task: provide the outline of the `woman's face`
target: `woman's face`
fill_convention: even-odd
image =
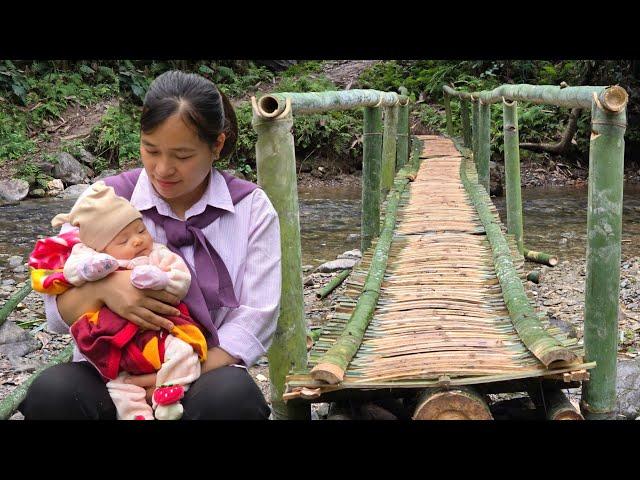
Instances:
[[[141,132],[141,145],[140,150],[142,162],[151,182],[158,194],[172,206],[179,205],[186,209],[200,198],[206,187],[205,181],[210,171],[214,158],[218,157],[224,143],[225,135],[220,133],[217,144],[211,147],[199,138],[194,127],[187,125],[180,116],[176,113],[157,126],[151,133]]]

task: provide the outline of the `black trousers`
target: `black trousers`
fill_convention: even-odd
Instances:
[[[105,384],[97,370],[90,363],[82,361],[56,365],[45,370],[37,377],[30,387],[25,398],[18,408],[27,420],[59,420],[116,419],[116,408],[110,397]],[[207,372],[192,384],[182,400],[184,410],[183,419],[232,420],[264,420],[269,418],[270,409],[260,390],[246,370],[242,368],[226,366]]]

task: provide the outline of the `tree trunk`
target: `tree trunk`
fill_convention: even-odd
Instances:
[[[562,135],[561,140],[557,143],[520,143],[520,148],[536,152],[545,152],[555,154],[563,154],[568,151],[572,144],[571,142],[577,131],[577,124],[578,118],[582,112],[582,108],[573,108],[570,113],[569,119],[566,127]]]

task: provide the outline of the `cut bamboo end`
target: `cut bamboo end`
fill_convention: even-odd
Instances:
[[[343,381],[344,377],[344,370],[338,366],[330,363],[320,363],[314,367],[311,371],[311,375],[313,379],[319,381],[323,381],[329,384],[334,385],[339,383]]]
[[[274,118],[281,114],[285,109],[285,105],[283,102],[279,102],[278,99],[270,95],[266,95],[257,100],[257,107],[261,115],[266,118]]]
[[[538,356],[540,360],[547,368],[551,370],[558,367],[557,362],[562,362],[561,366],[569,365],[572,364],[577,363],[581,360],[577,355],[568,349],[562,348],[545,353]]]
[[[470,388],[458,388],[450,390],[430,389],[420,395],[415,412],[412,418],[415,420],[492,420],[493,418],[488,406],[480,394]]]
[[[625,89],[617,85],[608,88],[603,91],[600,97],[600,102],[605,109],[615,113],[622,111],[626,107],[628,100],[628,95]]]

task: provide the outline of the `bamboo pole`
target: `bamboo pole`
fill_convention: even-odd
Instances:
[[[398,106],[398,118],[397,135],[396,158],[396,163],[395,167],[397,171],[402,168],[407,162],[409,157],[409,119],[408,115],[409,113],[408,102],[407,104]]]
[[[575,362],[579,360],[574,353],[563,346],[558,340],[547,333],[542,326],[524,290],[523,285],[513,264],[509,247],[503,235],[498,222],[488,206],[491,202],[488,192],[484,191],[478,184],[468,179],[465,165],[466,161],[462,161],[460,169],[460,177],[485,229],[486,236],[490,244],[495,266],[495,272],[502,288],[504,300],[516,331],[527,348],[547,367],[557,361]]]
[[[521,194],[519,143],[518,121],[517,110],[517,102],[509,102],[505,100],[503,103],[503,116],[504,146],[505,170],[507,214],[507,229],[509,233],[514,235],[517,246],[520,253],[524,252],[523,239],[523,218]]]
[[[621,243],[624,148],[624,135],[626,127],[626,108],[616,112],[608,111],[595,95],[592,110],[592,130],[590,146],[587,226],[588,233],[585,296],[585,317],[584,340],[587,361],[596,361],[597,365],[583,391],[583,404],[588,418],[600,418],[613,412],[616,406],[616,375]]]
[[[380,107],[365,107],[364,112],[363,143],[362,215],[361,226],[361,252],[365,252],[371,244],[372,239],[378,236],[380,225],[380,175],[382,152],[382,113]]]
[[[450,97],[446,90],[443,96],[444,98],[444,102],[446,117],[446,127],[447,133],[450,137],[454,137],[452,119],[452,115],[450,103]]]
[[[26,396],[27,393],[30,386],[37,377],[46,369],[58,364],[68,362],[71,358],[73,354],[73,349],[75,344],[72,341],[67,347],[50,362],[37,370],[19,386],[14,389],[11,393],[0,402],[0,420],[6,420],[10,418],[17,409]]]
[[[531,283],[539,284],[540,280],[540,271],[538,270],[531,270],[527,275],[527,280],[533,282]]]
[[[380,290],[386,269],[389,249],[392,242],[398,206],[400,202],[400,198],[407,184],[413,176],[413,169],[407,167],[398,172],[398,180],[394,189],[388,196],[384,225],[377,243],[362,292],[353,311],[342,333],[335,343],[322,357],[311,371],[312,379],[324,381],[330,384],[336,384],[342,381],[348,365],[361,343],[367,327],[373,315],[380,294]]]
[[[398,117],[398,105],[384,108],[384,127],[382,153],[381,180],[381,187],[383,195],[387,194],[393,186],[395,172],[396,146],[396,141]]]
[[[523,256],[528,260],[538,263],[553,267],[558,264],[558,259],[556,256],[542,252],[530,250],[524,247],[523,248]]]
[[[472,136],[470,120],[469,104],[469,100],[465,99],[460,99],[461,120],[464,146],[471,149],[472,143]]]
[[[0,325],[2,325],[17,305],[31,292],[32,288],[31,283],[26,283],[25,286],[18,291],[8,300],[6,302],[0,310]]]
[[[491,117],[490,104],[484,103],[480,100],[479,105],[479,109],[477,149],[478,154],[476,164],[478,175],[478,181],[485,189],[490,194],[490,173],[489,169],[490,153],[490,135]]]
[[[625,108],[628,100],[628,94],[621,86],[587,86],[565,87],[546,85],[538,85],[518,84],[516,85],[503,85],[492,90],[479,92],[459,92],[445,84],[442,89],[450,95],[462,98],[479,98],[486,104],[491,104],[501,102],[503,98],[508,100],[525,101],[536,104],[547,104],[570,108],[583,108],[588,109],[592,107],[593,96],[594,92],[603,109],[616,113]]]
[[[479,102],[476,100],[472,102],[472,151],[474,164],[476,165],[476,171],[478,168],[478,149],[479,127],[479,119],[480,115],[479,108]]]
[[[348,277],[351,272],[350,268],[342,271],[316,293],[316,297],[320,299],[324,298],[328,295],[344,281]]]
[[[253,126],[258,135],[256,146],[256,157],[258,181],[268,196],[278,214],[281,239],[281,264],[282,286],[280,314],[273,342],[268,352],[273,419],[310,419],[310,407],[286,405],[282,398],[285,391],[285,376],[291,368],[303,368],[306,364],[307,358],[302,277],[300,231],[294,141],[291,132],[293,121],[290,105],[278,117],[264,118],[256,110],[255,96],[252,100],[254,107]]]
[[[472,387],[461,387],[451,389],[437,388],[429,388],[420,394],[416,406],[413,417],[414,420],[492,420],[493,417],[485,400],[481,394]]]
[[[307,113],[315,113],[336,110],[346,110],[361,107],[390,107],[400,103],[404,104],[408,103],[408,98],[395,92],[386,92],[364,89],[352,89],[354,90],[314,92],[300,93],[295,92],[273,93],[261,97],[257,102],[256,108],[262,118],[274,118],[280,115],[285,110],[287,98],[291,104],[292,113],[296,114]]]

